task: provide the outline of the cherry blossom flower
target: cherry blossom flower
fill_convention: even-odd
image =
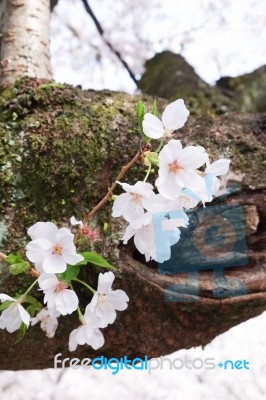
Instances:
[[[208,159],[206,164],[207,166],[205,170],[205,177],[209,174],[213,176],[212,183],[211,187],[210,188],[211,195],[215,196],[218,192],[220,188],[221,182],[219,178],[216,177],[221,176],[222,176],[227,174],[229,170],[230,160],[226,159],[220,159],[210,164],[209,159]],[[212,201],[212,196],[211,199]]]
[[[116,310],[121,311],[125,310],[127,308],[129,299],[127,295],[124,291],[119,289],[115,290],[112,290],[112,285],[115,278],[114,274],[110,271],[108,272],[99,274],[98,283],[98,287],[88,307],[91,311],[95,313],[98,318],[102,320],[108,324],[112,324],[116,318]]]
[[[17,330],[18,330],[22,322],[26,324],[27,328],[29,326],[30,320],[30,315],[24,308],[20,303],[19,300],[13,298],[8,295],[4,294],[0,294],[0,301],[9,301],[11,302],[9,306],[3,311],[0,317],[0,328],[3,329],[7,329],[8,333],[12,333]]]
[[[127,192],[117,196],[114,202],[112,212],[112,217],[117,217],[122,216],[129,222],[135,219],[144,214],[144,205],[152,199],[156,195],[153,191],[153,186],[148,183],[139,181],[134,185],[130,185],[126,183],[122,183],[118,182],[123,188]]]
[[[145,135],[149,137],[154,139],[158,139],[164,137],[171,136],[172,132],[183,127],[188,118],[189,112],[184,103],[183,99],[178,99],[167,106],[164,111],[162,115],[162,121],[154,115],[150,113],[146,113],[142,124]]]
[[[207,156],[205,149],[200,146],[187,146],[186,148],[182,148],[181,141],[172,139],[163,148],[159,154],[160,167],[159,168],[159,176],[156,181],[156,185],[160,194],[165,198],[175,200],[180,196],[183,188],[187,188],[194,192],[205,186],[204,179],[195,171],[206,162]]]
[[[53,274],[42,273],[38,279],[39,286],[44,293],[44,303],[47,304],[48,309],[55,309],[63,315],[70,314],[77,309],[79,300],[74,290],[68,289],[68,284],[63,281],[61,281]]]
[[[56,273],[60,273],[65,271],[67,267],[67,264],[74,265],[83,260],[84,258],[80,255],[76,253],[76,248],[73,242],[74,236],[67,227],[58,229],[52,222],[38,222],[27,231],[33,240],[26,245],[26,254],[29,260],[34,263],[36,268],[39,272]]]
[[[160,194],[156,194],[156,195],[152,201],[146,204],[146,209],[151,212],[176,211],[185,209],[187,210],[195,207],[198,203],[198,201],[182,192],[181,193],[180,195],[177,199],[173,200],[168,199],[164,197]]]
[[[75,351],[78,345],[82,345],[87,344],[91,346],[95,350],[96,350],[103,346],[105,341],[102,333],[98,328],[104,328],[108,325],[106,323],[98,318],[95,313],[91,311],[88,304],[86,308],[82,325],[75,329],[70,333],[69,342],[69,351]]]
[[[196,189],[194,189],[194,192],[201,200],[204,206],[206,202],[211,202],[214,196],[218,193],[221,183],[220,179],[217,178],[217,176],[226,175],[229,169],[230,160],[225,159],[221,159],[214,162],[210,164],[208,157],[206,163],[206,168],[203,176],[205,183],[204,187],[199,187]]]
[[[40,326],[43,331],[46,332],[46,336],[49,338],[53,338],[55,334],[56,330],[58,326],[58,320],[57,318],[60,314],[57,310],[53,309],[42,308],[40,311],[34,318],[31,318],[31,325],[33,326],[40,322]]]
[[[129,224],[122,239],[124,244],[126,244],[130,238],[134,236],[134,243],[139,252],[145,256],[146,261],[152,259],[161,263],[169,259],[171,255],[170,247],[179,241],[180,235],[180,231],[179,227],[183,226],[186,227],[188,222],[188,218],[185,213],[181,211],[182,209],[181,204],[179,204],[172,202],[172,204],[160,195],[156,195],[156,199],[148,205],[149,211]],[[179,217],[170,218],[171,211],[178,211]],[[159,218],[159,229],[158,231],[154,224],[156,218]],[[169,219],[163,220],[162,214],[168,215]],[[161,240],[161,234],[163,234],[163,240]]]
[[[171,254],[170,248],[173,244],[177,243],[180,237],[180,230],[178,229],[174,230],[175,236],[172,241],[167,240],[166,233],[165,233],[163,245],[164,253],[158,254],[157,252],[154,234],[154,228],[152,222],[152,214],[147,212],[146,218],[149,217],[151,222],[138,228],[133,228],[130,224],[126,229],[125,233],[122,239],[124,244],[126,244],[130,238],[134,236],[134,243],[139,252],[145,256],[146,262],[153,260],[163,262],[169,259]]]

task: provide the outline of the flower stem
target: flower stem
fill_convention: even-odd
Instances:
[[[93,294],[97,291],[94,289],[89,285],[83,281],[77,278],[76,277],[73,281],[79,282],[79,283],[83,285],[87,288],[88,288]]]
[[[27,295],[32,289],[36,284],[38,281],[38,279],[36,279],[29,287],[25,292],[25,293],[20,296],[20,298],[19,302],[22,303]]]
[[[159,145],[155,152],[158,153],[161,149],[164,143],[165,139],[164,137],[162,138],[161,139]]]
[[[144,182],[146,182],[150,174],[152,166],[151,162],[150,164],[147,171],[146,175],[143,181]]]

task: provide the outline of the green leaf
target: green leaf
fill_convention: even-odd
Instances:
[[[151,112],[153,115],[157,117],[158,115],[158,110],[156,100],[154,100],[153,107]]]
[[[26,307],[26,311],[32,316],[30,317],[34,317],[43,307],[43,305],[39,302],[35,303],[37,304],[30,304],[30,305]]]
[[[10,265],[9,271],[10,269],[10,274],[15,275],[17,275],[23,273],[27,273],[29,268],[29,263],[26,261],[22,261],[22,262]]]
[[[12,304],[14,302],[11,301],[6,301],[1,304],[0,305],[0,311],[2,311],[9,307],[11,303]]]
[[[159,167],[159,158],[158,153],[154,152],[150,152],[145,156],[144,160],[144,164],[147,166],[150,166],[152,164],[157,165],[155,166]]]
[[[27,331],[27,325],[23,322],[22,322],[18,331],[16,339],[15,344],[19,343],[24,337]]]
[[[145,142],[149,141],[150,138],[147,138],[143,131],[142,124],[144,117],[145,113],[145,109],[144,105],[142,101],[138,101],[136,106],[138,121],[138,129],[140,134],[142,138]]]
[[[138,101],[136,106],[138,119],[142,124],[142,121],[144,117],[145,112],[145,108],[143,103],[142,101]]]
[[[23,273],[27,273],[29,268],[29,264],[27,261],[23,260],[22,256],[18,251],[16,254],[12,253],[7,256],[6,260],[7,262],[10,266],[10,273],[13,275],[17,275]]]
[[[116,270],[117,269],[113,266],[99,254],[94,252],[84,252],[80,254],[84,257],[84,261],[82,261],[76,265],[85,265],[88,263],[89,263],[105,268],[112,270]]]
[[[77,277],[80,271],[80,263],[78,264],[73,266],[69,266],[65,272],[60,274],[60,279],[61,279],[66,282],[69,282]]]
[[[29,303],[29,304],[26,308],[26,309],[29,313],[31,316],[35,316],[36,313],[40,311],[43,307],[42,303],[39,302],[34,296],[28,295],[24,297],[23,303]]]
[[[7,256],[6,260],[9,265],[10,263],[10,265],[19,263],[23,261],[21,254],[18,251],[16,254],[12,253]]]
[[[23,303],[26,303],[33,304],[40,303],[38,301],[34,296],[30,295],[26,295],[24,299],[23,298]]]

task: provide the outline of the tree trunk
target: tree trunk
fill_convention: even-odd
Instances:
[[[184,145],[193,144],[204,146],[214,160],[224,155],[232,160],[231,171],[227,180],[227,185],[235,190],[217,206],[240,206],[243,212],[247,245],[247,265],[241,266],[237,262],[224,270],[224,277],[232,290],[230,295],[226,293],[228,287],[222,278],[215,278],[215,271],[200,271],[198,280],[184,273],[161,274],[156,263],[146,263],[136,250],[132,242],[125,246],[120,245],[119,239],[124,228],[119,220],[111,217],[111,202],[102,210],[93,222],[100,231],[101,240],[94,248],[120,269],[115,282],[117,288],[125,289],[130,299],[129,308],[119,314],[116,323],[103,330],[106,341],[105,346],[95,353],[89,346],[79,346],[73,354],[67,351],[69,332],[79,325],[75,313],[69,317],[60,318],[58,331],[53,339],[47,339],[38,326],[30,328],[25,338],[15,346],[16,335],[0,331],[0,369],[31,369],[53,367],[54,354],[63,353],[62,357],[94,357],[98,355],[109,357],[120,357],[126,355],[130,358],[147,355],[153,357],[168,354],[176,350],[209,343],[216,336],[236,325],[263,312],[266,308],[266,256],[265,252],[266,234],[265,114],[246,114],[227,112],[226,115],[190,116],[188,124],[175,135]],[[22,248],[27,241],[26,230],[35,221],[52,219],[60,224],[67,224],[70,216],[74,214],[79,218],[87,208],[91,208],[103,196],[120,169],[135,153],[139,146],[139,139],[134,130],[136,126],[135,103],[140,98],[108,91],[82,91],[66,85],[32,80],[22,80],[0,96],[0,157],[5,167],[0,171],[0,243],[2,234],[2,251]],[[8,274],[8,267],[3,262],[0,266],[0,291],[12,295],[26,287],[32,280],[26,276],[15,277]],[[144,177],[145,171],[139,163],[125,176],[125,181],[132,183]],[[83,271],[83,279],[96,286],[99,270],[87,265]],[[77,287],[82,310],[91,299],[87,291]],[[184,301],[178,300],[179,288],[183,286],[192,289]],[[145,103],[151,108],[154,99],[146,96]],[[239,295],[239,283],[245,286],[247,292]],[[220,292],[222,297],[215,297],[213,293],[214,285]],[[158,99],[158,105],[161,111],[167,102]],[[36,291],[35,295],[41,299],[42,295]],[[188,247],[188,256],[192,253]]]
[[[50,0],[2,0],[1,37],[1,50],[0,54],[1,64],[1,75],[0,86],[4,88],[12,84],[22,76],[26,76],[41,79],[49,79],[52,77],[49,53],[49,34]]]

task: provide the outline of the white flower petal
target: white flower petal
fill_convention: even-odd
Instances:
[[[115,275],[113,274],[114,273],[110,271],[108,272],[99,274],[98,283],[98,287],[97,289],[98,293],[103,294],[105,294],[111,290],[112,285],[115,278]]]
[[[54,291],[56,288],[59,282],[58,278],[53,274],[43,273],[39,276],[38,281],[39,285],[42,290],[45,291],[50,290]]]
[[[80,262],[84,260],[84,257],[82,255],[74,253],[69,253],[71,252],[64,251],[62,254],[62,256],[66,263],[70,265],[75,265]]]
[[[18,309],[20,316],[21,319],[26,325],[28,328],[30,321],[30,314],[26,311],[22,305],[18,304]]]
[[[44,272],[49,273],[60,273],[65,271],[67,267],[67,263],[66,262],[61,255],[57,254],[52,254],[45,257],[45,258],[42,265]]]
[[[64,289],[56,294],[55,302],[55,306],[58,311],[63,315],[70,314],[76,310],[78,306],[79,301],[77,296],[75,292],[72,290],[68,289]]]
[[[186,122],[189,115],[189,111],[186,107],[183,99],[179,99],[169,104],[165,109],[162,115],[162,120],[164,127],[171,131],[173,131],[179,129],[184,126]]]
[[[113,204],[112,212],[112,216],[114,217],[118,217],[122,216],[125,210],[128,206],[129,200],[130,202],[130,197],[131,197],[129,193],[122,193],[121,195],[117,196]]]
[[[179,186],[176,182],[176,174],[172,173],[169,173],[168,176],[167,180],[162,184],[158,185],[159,180],[156,180],[156,185],[160,194],[167,199],[175,200],[179,195],[180,197],[182,187]]]
[[[93,296],[91,302],[87,305],[89,306],[87,306],[90,311],[93,312],[94,312],[95,309],[97,305],[98,301],[98,292],[96,291]]]
[[[158,139],[164,136],[164,128],[163,124],[160,120],[160,119],[150,113],[146,113],[143,120],[142,125],[144,134],[149,137],[154,139]]]
[[[80,328],[82,328],[83,327],[79,327],[79,328],[75,329],[70,333],[69,342],[69,351],[75,351],[77,347],[78,344],[77,339],[77,333]],[[82,344],[85,344],[85,340],[84,338],[84,343]]]
[[[34,234],[35,230],[41,226],[45,225],[45,222],[38,222],[36,223],[27,230],[27,234],[30,236],[32,240],[37,239],[37,238]]]
[[[128,240],[129,240],[134,236],[137,231],[138,230],[131,227],[133,226],[129,225],[128,225],[124,234],[122,238],[123,242],[123,244],[127,244]]]
[[[206,172],[211,172],[218,176],[224,175],[228,173],[230,162],[230,160],[224,159],[219,159],[211,164],[209,168],[207,168]]]
[[[14,301],[10,304],[8,308],[3,311],[0,317],[0,328],[3,329],[7,329],[8,333],[12,333],[17,330],[18,330],[22,322],[24,322],[27,326],[29,325],[30,317],[29,313],[17,302],[19,301]],[[5,296],[1,298],[3,298],[8,295],[3,295]]]
[[[204,148],[199,146],[188,146],[181,151],[177,159],[178,164],[183,168],[188,169],[197,169],[202,166],[206,162],[207,158],[207,154]]]
[[[44,260],[44,259],[47,255],[51,254],[52,245],[51,244],[48,240],[39,238],[34,240],[30,242],[26,245],[26,255],[29,260],[34,263],[36,263],[41,266]]]
[[[108,325],[107,324],[106,322],[99,319],[96,314],[95,311],[91,311],[90,306],[90,304],[88,304],[85,310],[84,316],[86,323],[87,326],[91,327],[91,329],[96,328],[104,328]]]
[[[45,239],[51,242],[53,241],[56,236],[58,229],[54,223],[50,222],[39,222],[41,223],[37,223],[28,229],[28,234],[30,231],[31,235],[29,236],[33,235],[34,239]]]
[[[10,296],[6,294],[1,293],[0,296],[0,301],[11,301],[13,302],[17,300],[15,299]]]
[[[91,345],[91,347],[95,350],[97,350],[103,346],[105,342],[103,334],[97,329],[95,329],[94,328],[93,333],[90,338],[87,342],[87,344]]]
[[[179,181],[179,177],[183,182],[185,187],[189,189],[195,194],[196,194],[199,198],[198,193],[206,192],[206,187],[204,178],[200,176],[197,172],[190,170],[182,170],[182,174],[181,172],[179,176],[176,176],[176,181],[180,182]]]
[[[12,333],[19,329],[20,326],[22,322],[20,314],[18,308],[18,303],[14,301],[8,308],[3,311],[0,317],[0,325],[1,329],[5,329],[10,333]]]
[[[112,291],[106,295],[107,299],[112,305],[115,309],[116,310],[121,311],[125,310],[128,306],[127,301],[128,303],[129,299],[127,295],[123,290],[119,289]]]
[[[71,216],[70,220],[70,224],[74,226],[78,225],[83,226],[83,224],[81,220],[78,220],[74,217],[76,216]]]

